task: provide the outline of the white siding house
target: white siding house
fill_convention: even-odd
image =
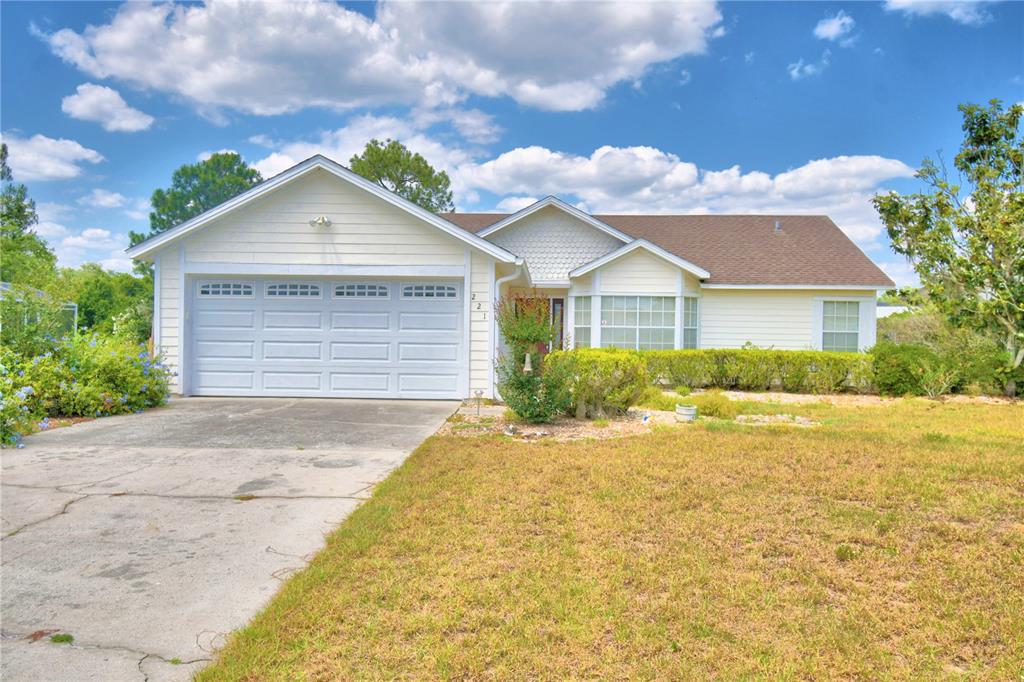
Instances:
[[[546,296],[564,331],[564,345],[639,348],[737,348],[747,344],[784,349],[864,349],[875,342],[875,293],[892,283],[825,217],[790,217],[765,230],[762,217],[591,216],[551,196],[513,215],[432,214],[318,155],[191,220],[128,250],[131,256],[155,263],[154,339],[166,362],[178,372],[173,389],[182,394],[421,398],[459,398],[494,395],[494,364],[501,347],[494,321],[494,304],[508,293]]]

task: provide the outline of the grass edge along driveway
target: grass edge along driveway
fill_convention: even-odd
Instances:
[[[711,421],[618,440],[565,443],[517,443],[501,437],[428,439],[328,540],[327,546],[248,626],[236,633],[198,680],[589,677],[953,678],[963,675],[1015,680],[1024,669],[1024,416],[1024,405],[942,404],[919,399],[881,407],[757,406],[757,410],[795,412],[822,422],[817,428],[757,427]]]

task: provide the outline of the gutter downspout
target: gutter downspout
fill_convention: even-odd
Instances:
[[[492,351],[490,374],[490,379],[492,390],[492,397],[499,400],[499,395],[497,389],[494,374],[495,364],[498,358],[499,345],[497,333],[496,315],[492,309],[491,320],[491,329]],[[495,308],[500,297],[500,291],[501,285],[519,278],[522,274],[525,261],[522,257],[516,259],[515,264],[515,270],[511,273],[495,280],[494,284],[493,303]]]

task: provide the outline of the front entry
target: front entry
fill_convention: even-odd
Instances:
[[[555,324],[557,336],[555,345],[556,349],[564,349],[564,298],[550,298],[550,312],[552,324]]]

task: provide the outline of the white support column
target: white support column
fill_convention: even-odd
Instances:
[[[190,391],[189,378],[189,362],[191,351],[189,328],[189,312],[191,304],[190,292],[187,286],[187,281],[185,265],[186,261],[186,252],[183,244],[179,249],[179,286],[178,329],[179,339],[178,357],[179,387],[182,396],[188,396]]]
[[[594,270],[591,280],[592,293],[591,298],[591,347],[597,348],[601,348],[601,289],[600,270]]]
[[[496,260],[489,259],[489,271],[488,300],[491,306],[488,312],[488,337],[487,341],[489,352],[489,377],[486,397],[493,399],[496,397],[495,384],[495,363],[497,358],[496,351],[497,347],[495,314],[494,305],[498,298],[496,282]]]
[[[151,330],[153,341],[154,352],[159,355],[162,351],[161,324],[161,291],[162,287],[161,272],[160,266],[162,258],[158,253],[154,260],[154,289],[153,312],[152,326]]]
[[[683,347],[683,325],[685,278],[684,272],[681,269],[678,274],[678,279],[676,291],[675,310],[674,348],[679,349]]]
[[[470,394],[472,367],[471,336],[472,318],[472,282],[471,275],[472,255],[470,249],[466,248],[464,253],[465,257],[463,296],[464,303],[463,318],[463,336],[464,380],[462,384],[461,391],[464,398],[471,398]]]

